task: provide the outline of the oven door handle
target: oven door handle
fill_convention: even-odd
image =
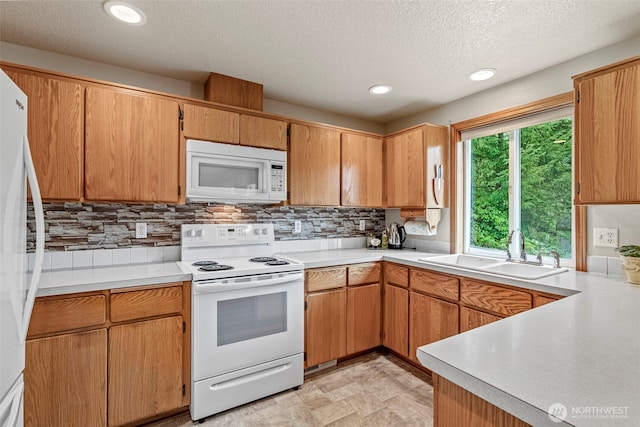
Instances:
[[[269,286],[276,285],[304,280],[304,272],[296,272],[294,273],[277,274],[265,276],[258,276],[252,277],[249,281],[245,276],[244,278],[220,280],[214,279],[206,281],[197,282],[193,282],[193,291],[197,294],[213,292],[218,292],[226,290],[231,290]]]

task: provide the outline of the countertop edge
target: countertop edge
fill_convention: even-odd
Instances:
[[[519,419],[529,424],[536,426],[550,425],[551,426],[563,426],[572,427],[573,425],[560,420],[554,421],[551,420],[548,413],[496,387],[473,376],[451,365],[444,361],[429,354],[420,347],[417,350],[417,357],[421,364],[437,374],[499,408],[509,413]]]

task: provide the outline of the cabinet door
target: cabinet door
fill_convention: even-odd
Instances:
[[[346,289],[341,289],[333,291],[313,293],[306,296],[307,303],[305,332],[306,346],[306,366],[312,366],[345,356],[346,352]]]
[[[289,174],[290,204],[296,205],[323,206],[321,205],[336,206],[340,205],[340,132],[329,129],[298,124],[294,123],[291,127],[288,168]]]
[[[351,354],[379,346],[381,343],[380,331],[381,317],[381,284],[373,284],[370,285],[347,288],[347,354]]]
[[[409,315],[409,290],[395,286],[385,285],[384,290],[383,330],[383,345],[404,357],[408,357],[408,337],[409,331],[408,327]]]
[[[461,333],[502,319],[501,317],[465,307],[460,307],[460,331]]]
[[[87,200],[135,201],[144,202],[178,202],[178,195],[179,140],[178,123],[178,103],[171,100],[123,92],[97,87],[88,87],[86,91],[85,152],[85,196]]]
[[[386,194],[388,207],[425,207],[425,153],[423,139],[423,129],[419,128],[411,131],[387,138],[385,146],[386,150]]]
[[[187,138],[226,143],[239,144],[239,113],[185,103],[184,108],[183,135]]]
[[[425,125],[424,130],[424,137],[426,149],[426,202],[428,208],[442,208],[448,206],[448,184],[449,180],[448,145],[448,128],[443,126]],[[436,175],[438,168],[442,171],[441,178],[438,180]]]
[[[24,400],[25,410],[25,426],[59,426],[63,427],[74,426],[105,426],[107,422],[107,393],[106,389],[107,373],[107,333],[106,329],[74,334],[62,335],[26,341],[25,390]]]
[[[261,117],[245,115],[240,115],[240,144],[250,146],[287,151],[287,123],[283,121]]]
[[[417,362],[416,352],[418,347],[458,334],[459,326],[458,305],[424,295],[412,291],[410,304],[411,308],[410,327],[410,352],[409,356],[412,360]]]
[[[183,328],[181,315],[111,327],[109,331],[109,365],[108,386],[109,408],[109,425],[121,425],[176,409],[182,407],[183,373]]]
[[[342,184],[341,201],[343,206],[378,207],[382,206],[382,178],[383,164],[382,160],[383,148],[382,138],[354,134],[343,132],[342,137],[342,143],[341,147],[342,157],[341,165],[342,171]]]
[[[83,195],[83,118],[82,89],[81,85],[70,81],[53,79],[43,75],[28,74],[6,69],[8,75],[22,90],[28,96],[28,137],[42,198],[46,200],[80,200]]]
[[[575,143],[576,171],[576,203],[639,203],[640,199],[640,139],[640,59],[623,68],[617,68],[610,72],[580,81],[577,85],[579,92],[579,101],[575,105],[576,139]]]

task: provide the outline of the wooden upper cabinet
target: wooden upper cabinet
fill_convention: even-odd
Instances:
[[[575,204],[620,203],[640,203],[640,121],[640,56],[630,60],[574,77],[574,87],[576,92],[575,113],[575,161],[576,179]]]
[[[443,208],[448,206],[448,183],[450,180],[449,176],[448,139],[448,128],[444,126],[425,125],[424,130],[424,134],[426,149],[426,202],[428,208]]]
[[[290,204],[295,205],[322,206],[340,206],[340,132],[336,130],[293,123],[291,127],[288,168],[289,174]]]
[[[388,207],[413,208],[442,208],[448,206],[448,185],[449,179],[448,164],[448,135],[446,127],[427,124],[385,138],[385,154],[386,198]]]
[[[8,75],[28,97],[28,137],[42,198],[46,200],[81,200],[83,193],[83,92],[80,84],[65,80],[52,78],[44,74],[23,72],[7,67],[2,67]]]
[[[240,133],[239,140],[241,145],[253,146],[263,148],[281,150],[286,151],[287,147],[287,123],[283,121],[263,117],[244,115],[240,115]]]
[[[342,185],[341,198],[343,206],[376,207],[382,207],[382,169],[383,147],[382,138],[343,132],[341,149],[342,157]]]
[[[386,159],[386,190],[387,206],[391,208],[396,207],[425,207],[425,150],[423,140],[423,131],[421,127],[413,130],[396,135],[387,138],[385,143]]]
[[[89,86],[86,90],[85,149],[85,199],[90,200],[151,202],[178,202],[179,134],[178,126],[179,116],[178,103],[171,99],[145,95],[99,87]]]
[[[193,104],[184,103],[183,134],[186,138],[234,144],[239,144],[240,140],[240,117],[239,113],[232,112]]]

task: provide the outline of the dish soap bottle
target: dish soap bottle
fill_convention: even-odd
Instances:
[[[387,230],[385,230],[387,229],[383,230],[381,238],[381,245],[382,249],[388,249],[388,245],[389,241]]]

